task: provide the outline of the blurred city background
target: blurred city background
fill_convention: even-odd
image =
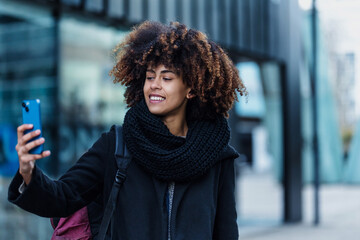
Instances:
[[[0,0],[0,239],[50,239],[52,232],[49,219],[41,218],[25,212],[7,202],[7,187],[18,166],[16,146],[16,127],[22,123],[21,102],[25,99],[40,99],[43,133],[46,139],[45,148],[52,150],[52,156],[37,163],[51,177],[56,178],[66,171],[97,138],[113,124],[121,124],[126,111],[123,95],[125,88],[114,84],[108,74],[114,63],[112,50],[130,30],[132,26],[147,19],[164,22],[179,21],[202,31],[225,48],[236,65],[249,93],[248,98],[241,98],[234,106],[229,119],[232,131],[232,144],[242,155],[236,162],[236,194],[240,239],[291,239],[360,239],[360,93],[360,43],[360,1],[352,0],[67,0]]]

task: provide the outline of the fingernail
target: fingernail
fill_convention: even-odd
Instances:
[[[40,130],[36,130],[35,133],[38,134],[40,133]]]

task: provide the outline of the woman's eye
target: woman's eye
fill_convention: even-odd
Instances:
[[[153,77],[147,76],[149,77],[146,77],[147,80],[151,80],[155,78]]]
[[[163,79],[166,81],[172,80],[172,78],[168,78],[164,77]]]

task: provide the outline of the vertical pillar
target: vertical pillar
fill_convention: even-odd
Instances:
[[[283,117],[283,125],[284,123],[283,136],[284,145],[283,152],[283,178],[284,202],[283,221],[286,223],[293,223],[302,221],[302,144],[300,100],[300,83],[299,62],[301,58],[301,41],[299,29],[301,29],[300,20],[300,13],[297,1],[282,1],[278,3],[279,14],[277,18],[279,29],[278,43],[280,47],[279,50],[279,56],[284,59],[281,69],[282,91]]]
[[[317,19],[316,0],[313,0],[312,13],[312,47],[313,45],[312,54],[313,52],[312,61],[313,65],[311,74],[312,96],[312,103],[313,113],[312,111],[313,119],[313,142],[314,164],[314,225],[318,225],[320,221],[319,204],[319,199],[320,177],[320,163],[318,141],[318,130],[317,107]]]
[[[55,83],[54,102],[54,112],[56,116],[54,119],[55,120],[51,128],[52,134],[54,141],[52,152],[52,160],[51,170],[53,175],[56,176],[59,174],[59,151],[60,143],[59,134],[59,130],[61,114],[61,109],[59,99],[60,99],[59,95],[60,81],[59,75],[60,53],[60,27],[59,25],[61,9],[61,5],[60,0],[56,0],[52,13],[54,24],[54,64],[54,75]]]

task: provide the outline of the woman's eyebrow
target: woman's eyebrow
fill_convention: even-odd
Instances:
[[[175,74],[175,72],[170,70],[163,70],[159,73],[163,74],[166,73],[171,73]],[[156,73],[155,70],[151,69],[147,69],[146,72],[155,73]]]
[[[173,71],[169,70],[162,70],[161,73],[171,73],[175,74]]]

